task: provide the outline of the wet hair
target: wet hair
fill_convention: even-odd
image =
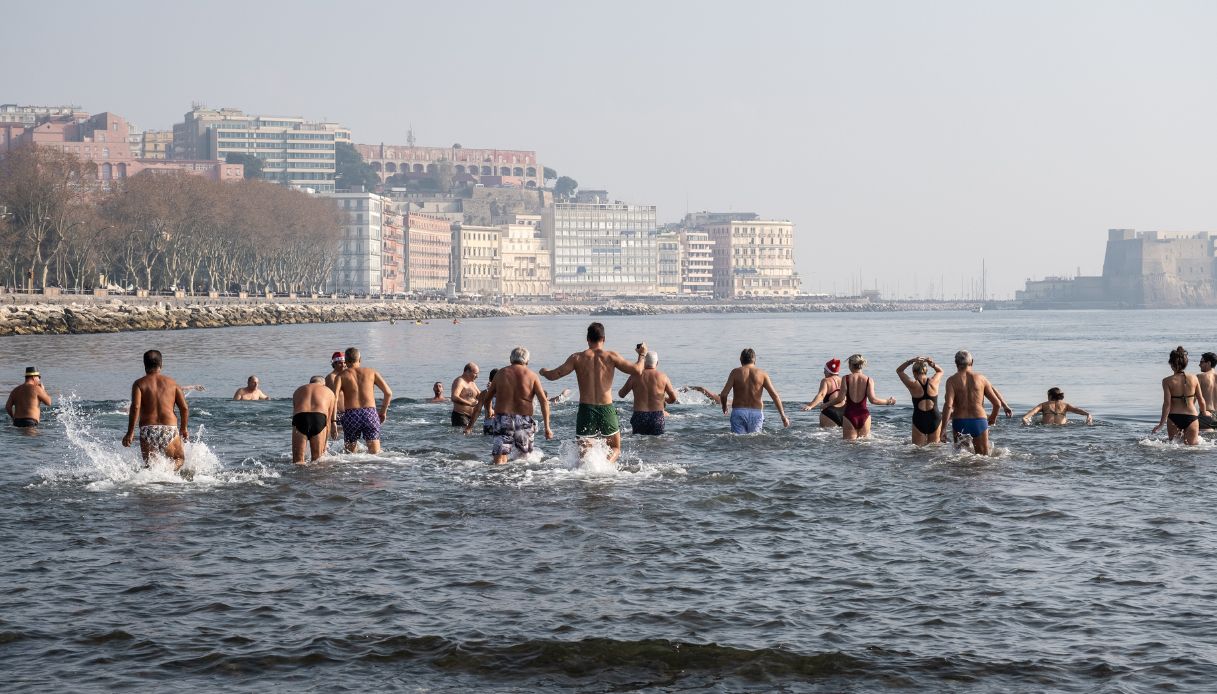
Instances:
[[[1058,387],[1052,387],[1047,392],[1048,399],[1051,401],[1064,400],[1064,394],[1062,390]]]
[[[599,322],[593,322],[588,326],[587,333],[587,341],[592,343],[599,342],[603,342],[605,339],[605,330],[603,324]]]
[[[488,381],[493,382],[495,377],[499,370],[498,368],[494,368],[489,372]]]
[[[150,371],[154,369],[161,368],[163,362],[162,353],[158,350],[153,349],[145,352],[143,356],[143,363],[146,371]]]
[[[1210,365],[1217,366],[1217,353],[1211,352],[1202,353],[1201,362],[1208,362]]]
[[[857,371],[862,369],[867,364],[866,358],[860,354],[852,354],[848,360],[848,364],[851,371]]]
[[[521,346],[517,346],[510,352],[509,360],[511,364],[527,364],[530,360],[530,354],[529,350]]]
[[[963,367],[972,365],[973,361],[973,357],[969,351],[965,350],[961,350],[955,353],[954,362],[957,367]]]
[[[325,377],[317,375],[315,375],[310,378],[309,383],[312,384],[324,384],[325,380]]]
[[[742,365],[755,364],[756,354],[754,348],[744,348],[740,355],[740,361]]]
[[[345,350],[345,359],[347,364],[353,364],[359,362],[360,358],[360,352],[358,348],[350,347]]]
[[[438,381],[433,384],[433,392],[438,392],[442,391],[443,387],[443,383]]]
[[[1171,351],[1168,362],[1172,369],[1178,372],[1184,371],[1188,365],[1188,353],[1182,346],[1178,346],[1176,349]]]
[[[913,374],[926,374],[928,370],[928,366],[925,360],[917,359],[912,366],[912,370]]]
[[[659,361],[659,356],[657,352],[653,351],[648,351],[645,356],[644,361],[644,366],[650,368],[656,367]]]

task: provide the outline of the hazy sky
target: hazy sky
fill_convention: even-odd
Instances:
[[[987,262],[990,290],[1007,297],[1030,276],[1100,272],[1107,229],[1217,230],[1217,3],[1207,2],[607,2],[123,2],[104,3],[14,4],[6,8],[4,50],[9,66],[0,80],[0,103],[76,103],[91,111],[112,110],[144,128],[169,128],[195,101],[263,113],[334,119],[352,128],[359,143],[404,143],[411,123],[420,145],[537,149],[542,163],[629,203],[657,204],[661,221],[674,221],[691,209],[751,211],[796,222],[796,257],[806,290],[846,291],[861,273],[866,285],[905,295],[943,282],[950,297]]]

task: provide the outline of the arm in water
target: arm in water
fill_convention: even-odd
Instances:
[[[131,447],[134,437],[135,428],[141,407],[141,393],[137,380],[132,386],[131,402],[129,408],[129,418],[128,429],[122,440],[123,447]]]
[[[1066,412],[1069,412],[1081,415],[1086,417],[1086,425],[1093,425],[1093,417],[1087,411],[1069,404],[1066,404]]]
[[[790,421],[784,411],[783,404],[778,394],[771,381],[770,377],[766,374],[763,386],[770,396],[781,418],[784,427],[790,427]]]
[[[1038,414],[1042,410],[1045,403],[1040,403],[1033,408],[1022,417],[1022,423],[1025,425],[1031,425],[1031,418]]]

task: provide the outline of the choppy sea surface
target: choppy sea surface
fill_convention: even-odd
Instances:
[[[26,365],[38,366],[57,403],[36,434],[0,427],[0,653],[5,691],[687,691],[1212,691],[1217,681],[1217,457],[1212,439],[1190,450],[1154,436],[1169,349],[1217,350],[1213,312],[1031,312],[686,316],[608,318],[609,346],[625,352],[646,339],[676,383],[720,388],[743,346],[753,346],[793,412],[793,426],[783,431],[772,409],[764,434],[734,438],[719,410],[697,394],[681,394],[663,438],[626,437],[620,466],[579,466],[573,453],[574,403],[554,406],[555,438],[530,460],[490,467],[488,439],[453,432],[446,407],[423,402],[436,379],[448,386],[470,358],[487,374],[517,343],[531,348],[534,367],[555,366],[582,345],[587,317],[531,318],[247,328],[113,335],[3,338],[0,375],[15,385]],[[948,362],[963,347],[1022,414],[1058,385],[1069,401],[1096,414],[1095,426],[1021,427],[1016,419],[998,424],[991,458],[909,444],[910,399],[893,373],[898,362],[922,352]],[[330,353],[355,344],[395,390],[381,456],[336,453],[303,469],[290,465],[290,394],[295,387],[326,371]],[[167,374],[207,389],[193,395],[187,481],[160,466],[142,470],[135,451],[121,447],[127,396],[145,348],[164,350]],[[848,445],[797,408],[814,393],[824,360],[864,352],[880,396],[896,395],[899,405],[874,409],[875,437]],[[226,399],[254,373],[274,400],[239,404]],[[573,376],[548,389],[576,388]]]

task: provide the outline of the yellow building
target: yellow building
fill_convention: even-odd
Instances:
[[[501,226],[502,286],[501,293],[510,296],[548,296],[552,294],[551,256],[542,229],[542,219],[541,215],[517,214],[514,223]]]
[[[500,255],[500,240],[501,232],[499,227],[468,225],[455,226],[453,233],[453,239],[451,277],[457,292],[462,294],[495,295],[501,293],[502,267],[502,259]]]
[[[799,293],[802,283],[794,270],[793,253],[793,223],[786,221],[753,219],[715,222],[706,228],[713,245],[713,264],[714,293],[717,298],[743,298],[793,296]]]

